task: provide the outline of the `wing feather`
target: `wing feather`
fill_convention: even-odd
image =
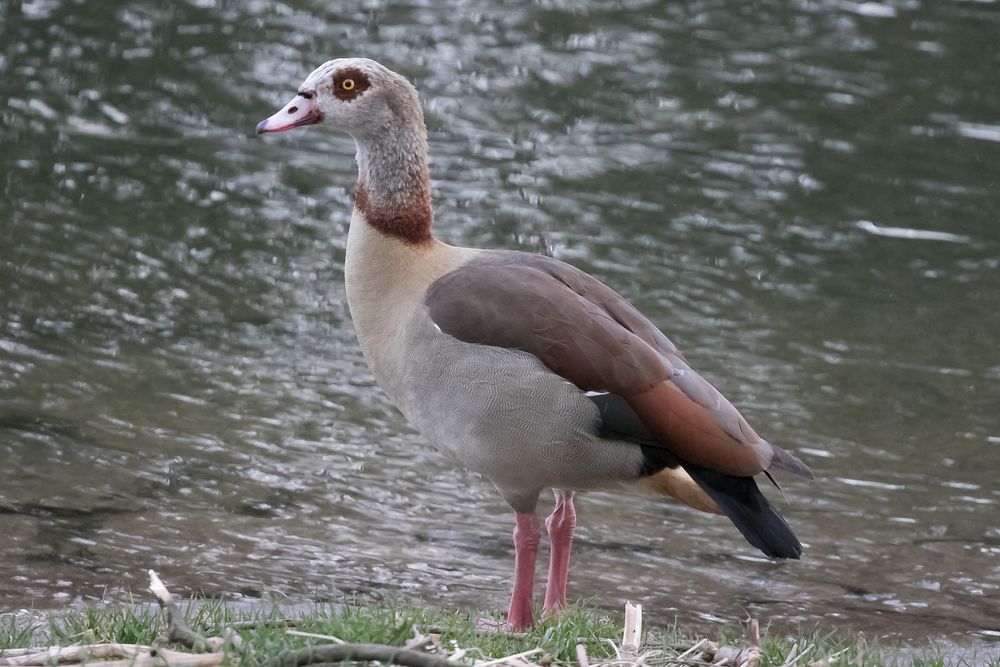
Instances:
[[[578,269],[546,256],[514,252],[494,252],[485,254],[432,283],[424,299],[431,318],[442,331],[465,342],[523,350],[536,356],[548,369],[585,391],[607,391],[621,396],[629,404],[658,443],[683,460],[729,475],[748,476],[764,471],[772,464],[811,477],[807,467],[792,455],[761,439],[729,401],[687,364],[677,347],[630,303],[606,285]]]

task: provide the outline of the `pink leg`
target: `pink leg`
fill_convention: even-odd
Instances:
[[[538,518],[534,513],[526,514],[516,513],[516,523],[513,535],[515,554],[515,565],[514,586],[508,614],[507,625],[509,630],[518,631],[528,628],[533,624],[532,599],[536,560],[541,532]]]
[[[556,498],[556,504],[552,513],[546,520],[551,550],[547,584],[543,609],[545,614],[553,614],[564,608],[567,603],[567,582],[572,540],[576,523],[576,514],[573,502],[574,492],[556,489],[554,493]]]

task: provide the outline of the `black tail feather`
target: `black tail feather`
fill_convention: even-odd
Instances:
[[[751,545],[757,548],[769,557],[798,559],[802,551],[801,545],[784,520],[775,511],[761,492],[754,478],[731,476],[685,462],[682,466],[696,482],[720,507]]]

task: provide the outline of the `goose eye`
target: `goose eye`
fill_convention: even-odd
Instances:
[[[346,91],[350,91],[354,89],[356,85],[354,79],[345,79],[341,84],[342,89]]]

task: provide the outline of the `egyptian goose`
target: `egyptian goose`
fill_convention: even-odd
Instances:
[[[532,625],[532,590],[541,526],[535,512],[541,491],[552,488],[557,502],[545,525],[552,546],[543,611],[553,614],[566,605],[566,582],[576,516],[573,501],[575,491],[622,486],[645,487],[703,511],[725,514],[750,543],[772,558],[799,558],[801,544],[759,490],[753,476],[777,468],[811,478],[813,474],[798,458],[759,437],[733,405],[687,364],[677,347],[624,298],[591,276],[554,258],[521,252],[453,247],[433,237],[426,131],[417,92],[405,78],[369,58],[332,59],[311,72],[287,106],[256,126],[259,135],[321,123],[333,125],[355,138],[359,174],[347,241],[346,292],[360,346],[376,380],[409,420],[446,455],[491,480],[515,513],[515,569],[513,591],[505,628],[515,630]]]

